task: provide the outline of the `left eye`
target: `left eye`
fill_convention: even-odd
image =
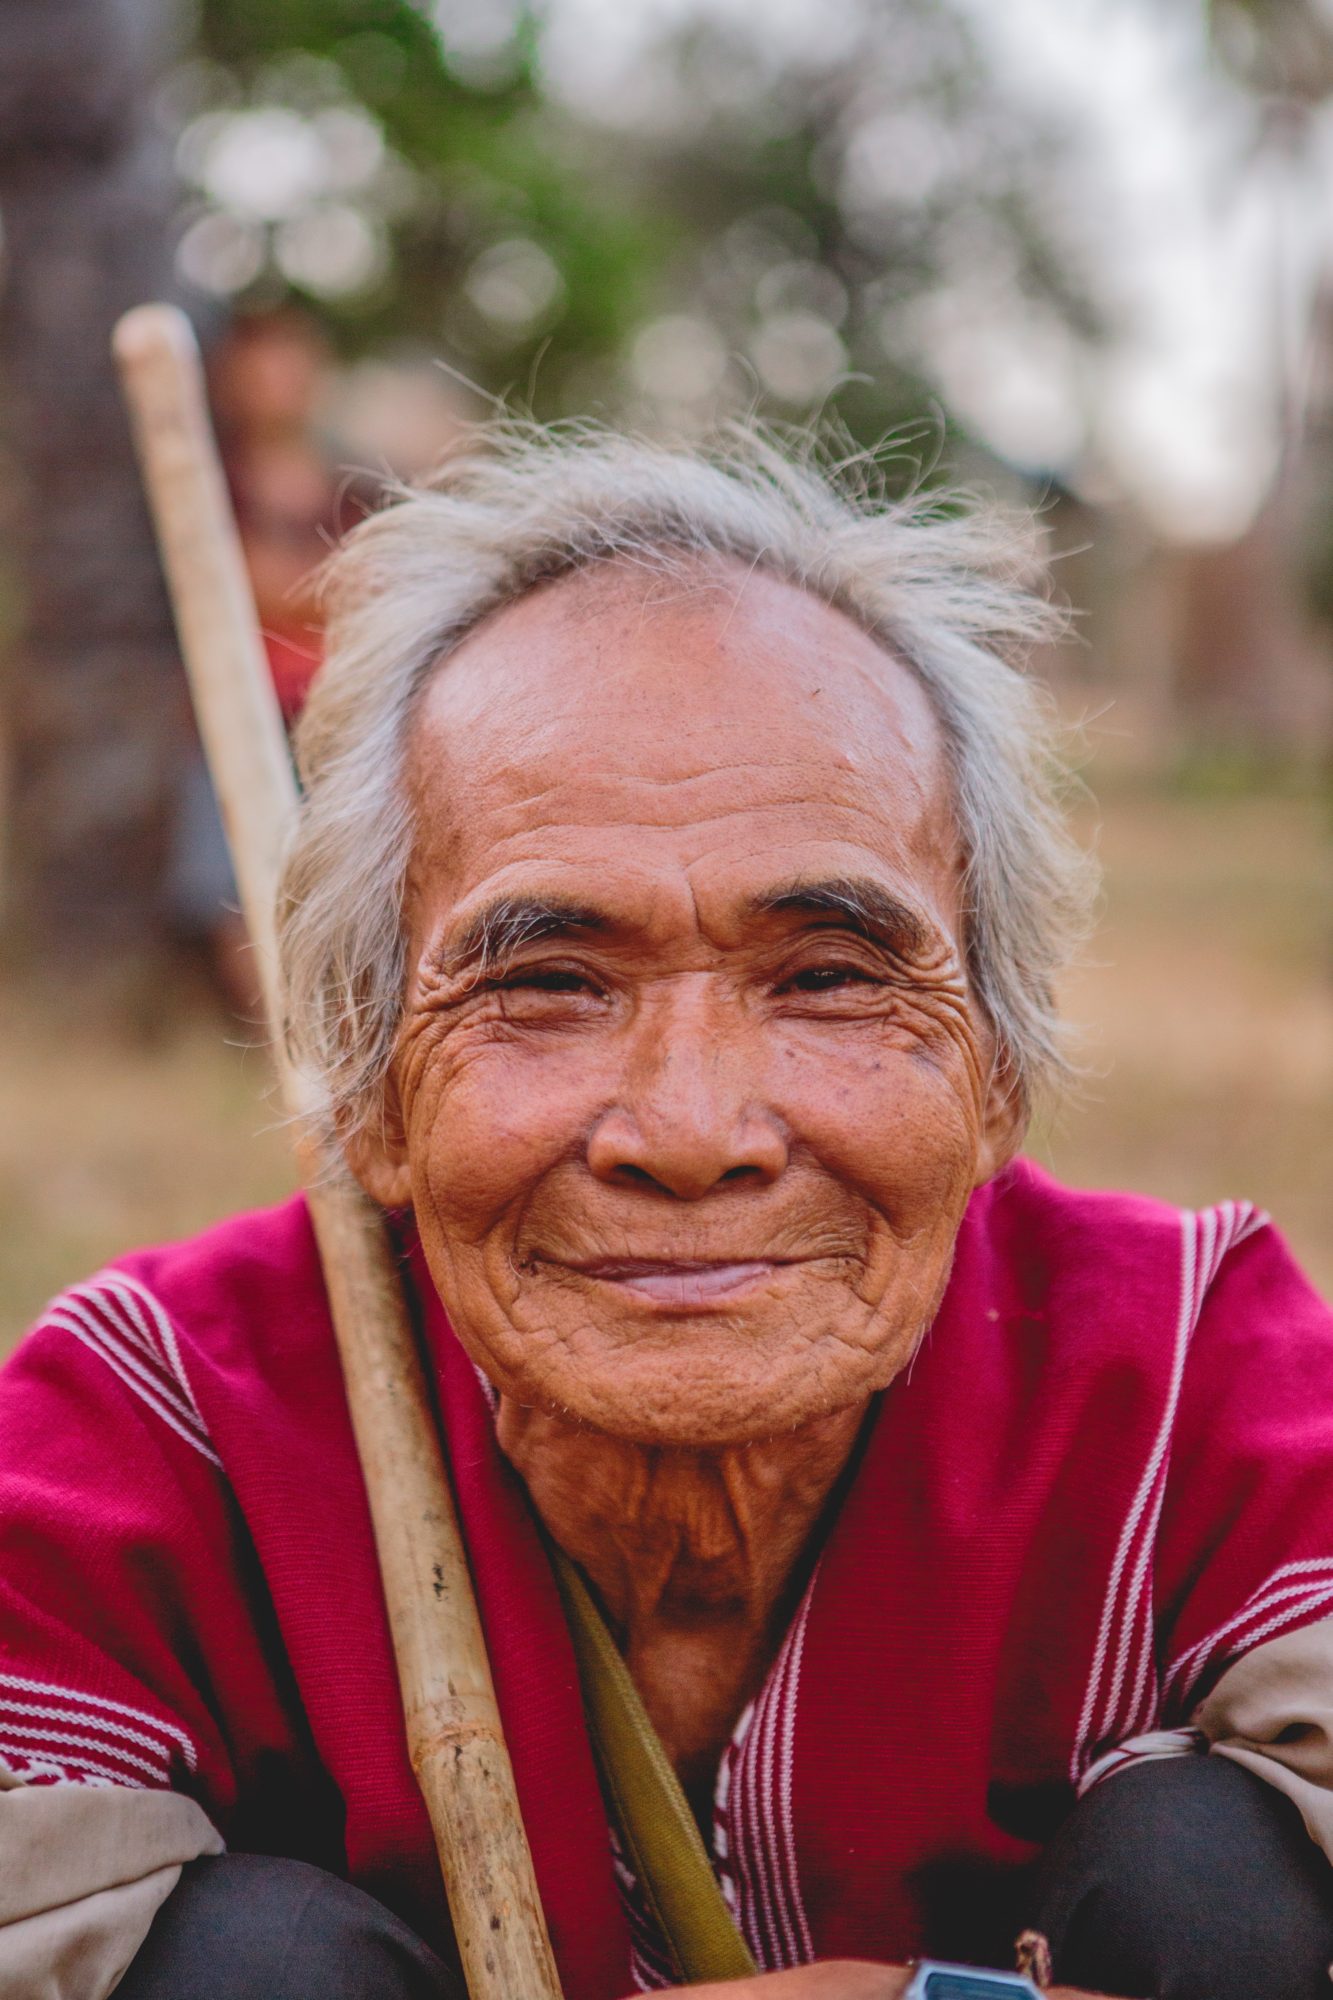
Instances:
[[[789,989],[801,992],[817,992],[835,990],[840,987],[853,984],[874,984],[870,975],[860,967],[844,964],[830,964],[806,968],[792,976],[788,983]]]

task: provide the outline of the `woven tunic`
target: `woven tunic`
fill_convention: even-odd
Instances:
[[[1198,1704],[1243,1654],[1333,1614],[1333,1322],[1263,1216],[1242,1204],[1190,1215],[1136,1197],[1072,1192],[1021,1161],[972,1198],[945,1299],[918,1355],[873,1409],[849,1483],[765,1686],[739,1724],[718,1776],[714,1863],[762,1968],[839,1955],[892,1961],[931,1948],[999,1963],[1022,1911],[1026,1872],[1081,1788],[1135,1757],[1192,1753]],[[428,1825],[410,1773],[371,1535],[309,1219],[300,1198],[177,1245],[134,1253],[57,1299],[0,1376],[0,1757],[25,1782],[177,1789],[197,1800],[233,1846],[300,1857],[348,1874],[447,1950],[447,1919]],[[407,1225],[403,1269],[419,1316],[540,1885],[568,2000],[606,2000],[663,1976],[612,1854],[556,1592],[518,1480],[499,1453],[483,1385],[447,1321]]]

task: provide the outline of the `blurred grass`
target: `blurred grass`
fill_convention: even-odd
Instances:
[[[1106,915],[1089,963],[1068,985],[1067,1010],[1083,1027],[1094,1080],[1035,1134],[1028,1149],[1070,1183],[1129,1187],[1193,1205],[1242,1194],[1268,1207],[1321,1287],[1333,1292],[1333,902],[1326,808],[1315,794],[1240,796],[1154,791],[1126,784],[1102,797],[1099,844],[1107,872]],[[206,1009],[164,993],[152,1029],[133,1037],[54,1015],[29,994],[0,991],[0,1351],[14,1339],[51,1293],[130,1245],[189,1233],[231,1211],[279,1198],[293,1185],[284,1137],[265,1098],[265,1058]]]
[[[115,1034],[93,1022],[78,1028],[25,992],[0,993],[0,1354],[31,1319],[48,1296],[130,1246],[191,1234],[230,1212],[280,1199],[295,1183],[276,1102],[268,1098],[267,1058],[206,1003],[180,1015],[181,995],[172,987],[164,995],[164,1019],[149,1032]]]
[[[1333,862],[1326,800],[1312,789],[1245,796],[1179,787],[1166,795],[1129,786],[1101,794],[1099,846],[1107,877],[1104,917],[1085,964],[1066,986],[1065,1013],[1080,1026],[1092,1076],[1078,1097],[1033,1133],[1027,1149],[1072,1185],[1131,1187],[1191,1206],[1243,1195],[1268,1209],[1321,1289],[1333,1296]]]

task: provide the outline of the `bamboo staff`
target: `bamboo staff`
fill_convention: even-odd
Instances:
[[[560,2000],[560,1988],[535,1882],[466,1558],[414,1336],[380,1213],[320,1141],[317,1095],[285,1057],[275,932],[277,876],[298,803],[294,778],[206,408],[198,350],[186,318],[172,307],[146,304],[120,320],[114,342],[201,732],[226,827],[261,984],[283,1095],[298,1131],[297,1150],[319,1246],[370,1509],[403,1700],[411,1761],[431,1820],[471,2000]]]

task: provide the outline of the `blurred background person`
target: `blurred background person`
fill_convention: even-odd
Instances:
[[[326,337],[309,313],[292,306],[235,317],[214,340],[207,359],[210,401],[267,657],[284,720],[292,727],[320,662],[321,640],[315,572],[341,532],[343,507],[332,450],[319,430],[319,411],[332,361]],[[165,893],[176,935],[184,944],[201,946],[221,992],[240,1021],[254,1024],[260,1017],[260,995],[222,825],[203,753],[186,712],[183,724],[188,746],[183,750]]]
[[[209,357],[210,400],[266,651],[283,714],[290,727],[299,712],[320,660],[321,638],[315,575],[343,526],[334,444],[320,432],[320,414],[332,363],[328,340],[310,313],[291,307],[237,317],[214,344]]]

